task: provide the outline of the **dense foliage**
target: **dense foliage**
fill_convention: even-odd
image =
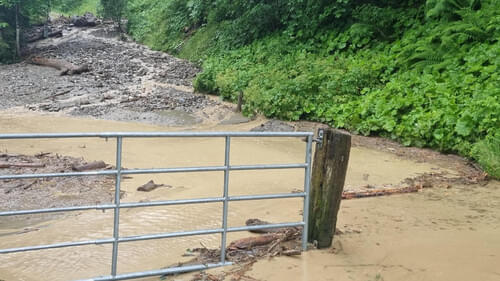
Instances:
[[[102,15],[106,18],[112,19],[113,21],[117,23],[121,26],[121,22],[123,14],[125,11],[125,9],[127,1],[125,0],[101,0],[100,2],[102,9]]]
[[[17,55],[16,52],[16,34],[15,30],[17,25],[21,28],[27,26],[32,22],[38,22],[43,18],[47,17],[49,10],[50,1],[46,0],[0,0],[0,63],[11,62],[15,60]]]
[[[267,116],[292,120],[306,119],[318,121],[366,135],[379,135],[400,141],[406,145],[425,146],[474,158],[493,175],[500,177],[500,2],[493,0],[417,0],[395,1],[343,0],[330,1],[298,0],[283,1],[275,0],[173,0],[165,1],[143,0],[129,0],[128,15],[131,35],[157,49],[172,52],[202,64],[203,70],[196,79],[195,86],[199,91],[218,94],[229,100],[235,100],[241,91],[245,100],[244,111],[248,114],[262,113]]]
[[[19,44],[23,46],[23,30],[31,25],[45,22],[52,11],[57,14],[70,15],[81,15],[87,12],[101,15],[106,18],[114,20],[120,23],[123,14],[125,10],[127,0],[0,0],[0,63],[8,63],[16,61],[19,57],[16,51],[16,14],[20,31]]]
[[[69,16],[74,15],[82,15],[88,12],[96,14],[102,9],[100,4],[100,0],[58,0],[56,1],[52,0],[53,10],[56,13],[65,15]]]

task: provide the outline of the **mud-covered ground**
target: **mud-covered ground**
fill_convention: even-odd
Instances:
[[[41,209],[72,206],[93,205],[111,202],[114,188],[114,178],[107,176],[91,176],[89,177],[69,177],[47,178],[13,179],[0,180],[0,211]],[[41,153],[34,155],[27,155],[7,153],[0,153],[0,175],[34,174],[49,173],[65,173],[73,171],[73,167],[77,167],[86,163],[84,159],[48,153]],[[43,215],[31,215],[23,218],[22,224],[30,224],[53,216],[53,213]],[[0,221],[0,228],[21,223],[18,217],[3,217]]]
[[[63,37],[46,39],[27,45],[27,58],[24,62],[0,67],[0,110],[16,107],[34,111],[55,112],[79,116],[88,116],[104,119],[124,121],[136,121],[174,126],[191,125],[199,123],[208,119],[223,120],[229,115],[232,109],[219,103],[216,99],[193,93],[192,80],[199,70],[195,65],[161,52],[153,51],[146,47],[135,43],[122,41],[112,25],[103,25],[92,28],[80,28],[64,26]],[[59,76],[59,71],[49,67],[31,65],[28,59],[33,56],[62,59],[76,65],[87,64],[91,71],[79,75]]]

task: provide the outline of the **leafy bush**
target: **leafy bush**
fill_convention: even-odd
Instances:
[[[203,70],[193,83],[198,91],[218,94],[228,100],[235,101],[241,92],[244,96],[244,112],[292,120],[306,119],[318,121],[366,135],[379,135],[400,141],[406,145],[425,146],[474,158],[493,175],[498,177],[500,110],[500,2],[493,0],[408,0],[404,1],[336,0],[245,1],[241,0],[170,0],[163,2],[148,0],[129,0],[129,20],[131,33],[137,39],[157,49],[170,51],[202,64]]]
[[[492,177],[500,178],[500,157],[498,157],[500,154],[500,130],[497,130],[489,135],[483,140],[476,143],[473,148],[473,154],[480,164],[482,166],[489,172]]]

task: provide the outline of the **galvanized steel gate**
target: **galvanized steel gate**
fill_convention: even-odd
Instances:
[[[97,210],[114,209],[114,215],[113,238],[88,241],[69,242],[17,248],[0,249],[0,254],[6,254],[20,252],[57,248],[92,245],[112,244],[112,262],[110,275],[93,278],[87,280],[122,280],[199,270],[222,266],[231,264],[225,258],[227,232],[243,231],[282,227],[302,226],[302,246],[305,251],[307,244],[307,228],[311,163],[312,133],[306,132],[157,132],[152,133],[75,133],[53,134],[0,134],[0,140],[13,139],[81,138],[116,138],[116,168],[112,170],[85,172],[30,174],[0,175],[0,179],[16,179],[107,175],[116,175],[114,204],[110,204],[29,210],[11,211],[0,212],[0,216],[8,216],[88,210]],[[137,241],[199,235],[214,234],[221,233],[221,259],[219,263],[211,264],[204,264],[122,274],[117,274],[118,243]],[[122,157],[122,144],[123,138],[153,138],[151,137],[168,138],[225,138],[225,158],[223,166],[188,167],[148,169],[122,169],[121,161]],[[119,232],[119,225],[120,209],[125,208],[178,205],[186,204],[212,203],[221,201],[223,205],[222,223],[220,228],[203,230],[163,233],[136,236],[120,237]],[[218,197],[131,203],[120,203],[120,183],[122,175],[141,174],[195,172],[209,172],[212,171],[224,171],[223,197]],[[305,163],[262,165],[242,165],[234,166],[230,164],[230,155],[231,139],[237,137],[307,137]],[[301,222],[271,224],[267,225],[234,227],[228,227],[227,223],[228,211],[228,202],[236,201],[288,198],[304,197],[303,218]],[[305,169],[304,186],[304,191],[299,193],[233,196],[229,196],[229,172],[245,170],[282,169],[296,169],[298,168]]]

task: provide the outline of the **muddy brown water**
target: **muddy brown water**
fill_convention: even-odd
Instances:
[[[310,251],[299,257],[285,257],[256,263],[247,275],[260,280],[500,280],[500,183],[493,181],[486,186],[454,186],[449,189],[429,189],[416,194],[343,201],[341,209],[339,227],[345,234],[337,236],[334,248],[320,251]],[[0,280],[71,280],[110,274],[111,245],[47,250],[5,255],[0,255]],[[158,139],[124,139],[123,167],[134,168],[216,165],[223,163],[223,139]],[[109,238],[112,234],[112,212],[84,211],[31,226],[39,230],[24,233],[18,228],[0,228],[0,248],[19,247],[61,242]],[[120,236],[221,227],[221,204],[200,204],[183,206],[125,209],[121,212]],[[223,173],[209,173],[142,175],[123,180],[122,189],[127,192],[122,201],[129,202],[220,196],[222,192]],[[399,158],[391,154],[360,147],[353,147],[346,187],[351,188],[366,184],[381,185],[398,183],[406,178],[420,173],[445,169],[431,163],[419,163]],[[181,257],[187,249],[205,246],[216,249],[220,242],[220,234],[120,244],[118,271],[122,273],[160,268],[190,257]],[[0,113],[0,127],[3,132],[88,132],[111,131],[168,131],[181,129],[141,124],[71,118],[49,115]],[[0,151],[34,154],[42,151],[115,163],[115,140],[89,139],[67,139],[63,140],[0,141]],[[304,160],[305,143],[296,139],[283,138],[279,139],[233,139],[231,150],[231,164],[298,163]],[[230,176],[230,195],[288,192],[303,186],[303,170],[275,171],[232,172]],[[231,203],[229,211],[229,226],[243,225],[246,219],[256,217],[267,221],[280,222],[301,220],[302,201],[289,199]],[[253,122],[231,125],[204,125],[196,130],[245,131],[260,124],[258,120]],[[135,189],[151,179],[157,183],[169,184],[173,188],[160,188],[148,193],[139,192]],[[248,232],[229,234],[228,240],[249,236]],[[178,276],[171,280],[189,280],[189,276]]]

